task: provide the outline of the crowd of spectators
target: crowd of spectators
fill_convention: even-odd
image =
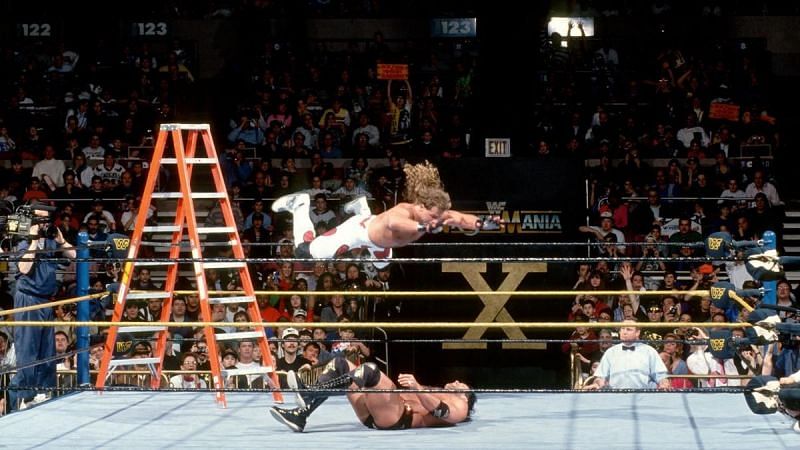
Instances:
[[[228,86],[230,121],[217,129],[222,165],[238,229],[248,257],[292,256],[290,218],[270,212],[271,200],[286,193],[305,190],[315,198],[312,219],[318,233],[324,233],[348,217],[339,207],[356,196],[367,195],[376,214],[402,200],[404,159],[464,156],[471,131],[466,117],[472,102],[474,54],[451,55],[444,47],[420,53],[404,44],[389,45],[378,30],[370,42],[353,43],[344,51],[292,49],[291,43],[273,38],[264,43],[261,53],[237,55],[232,64],[245,68]],[[115,50],[98,45],[72,49],[63,44],[5,50],[7,69],[3,74],[12,90],[6,92],[0,117],[0,158],[10,159],[10,168],[3,171],[0,186],[6,212],[28,200],[54,201],[59,208],[56,223],[73,243],[79,230],[87,230],[91,240],[105,240],[110,233],[132,233],[148,169],[146,161],[158,124],[176,120],[183,101],[195,94],[192,53],[177,41],[166,43],[131,43]],[[378,271],[370,265],[333,265],[316,268],[290,264],[252,264],[250,270],[256,289],[331,290],[387,289],[390,271]],[[367,320],[395,318],[401,305],[382,298],[309,296],[301,298],[258,298],[264,320],[308,321]],[[376,78],[377,62],[406,63],[411,67],[411,80],[389,82]],[[130,301],[124,320],[160,320],[161,300],[144,303]],[[242,288],[236,271],[208,270],[207,277],[212,288],[226,290]],[[110,282],[119,281],[121,267],[110,264],[93,270],[92,289],[100,291]],[[171,316],[177,320],[196,318],[197,303],[191,298],[175,299]],[[135,282],[158,290],[162,276],[142,267]],[[216,203],[202,211],[207,226],[222,225],[224,215]],[[186,328],[177,334],[187,341],[174,347],[176,358],[203,334]],[[213,309],[214,320],[234,320],[246,305]],[[147,213],[149,223],[162,222],[170,207],[152,205]],[[75,286],[68,269],[58,298],[72,295]],[[110,314],[109,303],[94,306],[93,314],[99,317]],[[229,252],[210,246],[204,256],[230,256]],[[332,342],[316,340],[322,354],[332,351]],[[346,348],[368,357],[368,346],[353,345]],[[60,319],[75,320],[74,311],[59,309]],[[213,17],[229,17],[224,7],[209,11]],[[133,340],[125,350],[132,355],[145,355],[151,352],[137,352]],[[170,172],[162,168],[161,181],[169,187]],[[159,256],[152,248],[143,248],[141,256]],[[281,338],[284,330],[269,330],[270,337]],[[329,339],[337,338],[338,329],[325,330]],[[283,356],[285,343],[276,347],[276,356]],[[192,288],[191,280],[179,280],[181,286]],[[237,345],[218,349],[239,352]],[[75,330],[65,330],[73,343]],[[231,15],[244,12],[234,7]],[[103,256],[99,249],[92,256]]]
[[[650,289],[645,288],[645,276],[626,263],[621,269],[619,278],[607,274],[607,265],[599,263],[594,267],[587,265],[580,266],[575,289],[587,291],[609,289],[640,291],[643,295],[623,295],[617,296],[577,295],[568,319],[576,323],[576,331],[569,336],[570,342],[564,344],[562,350],[574,359],[575,387],[590,385],[594,382],[593,376],[602,357],[613,341],[619,339],[618,330],[612,327],[591,330],[581,324],[588,322],[626,321],[646,323],[668,323],[674,327],[641,332],[641,339],[655,341],[647,343],[658,351],[670,377],[670,387],[675,388],[727,386],[744,386],[750,377],[761,375],[787,376],[797,371],[798,344],[793,340],[783,341],[764,346],[743,343],[728,357],[723,358],[709,350],[707,340],[713,332],[723,330],[714,324],[747,321],[748,312],[738,307],[721,309],[712,302],[710,297],[689,295],[686,291],[708,289],[726,275],[724,271],[717,271],[708,263],[693,271],[688,282],[677,281],[674,271],[666,271],[658,286]],[[777,304],[797,308],[796,296],[787,280],[780,280],[777,289]],[[733,328],[732,338],[745,338],[745,328]],[[660,296],[647,295],[646,291],[656,289],[674,292]],[[797,316],[782,312],[780,317],[786,322],[797,322]],[[686,327],[686,322],[709,322],[706,327]],[[743,288],[752,289],[757,285],[752,279],[742,283]],[[677,375],[709,375],[709,378],[682,378]],[[745,297],[746,301],[752,306],[758,301],[755,297]]]
[[[576,296],[565,318],[577,326],[561,349],[574,362],[576,387],[595,386],[594,373],[612,340],[620,339],[618,328],[588,329],[582,323],[623,321],[675,323],[674,328],[642,333],[642,339],[652,339],[670,375],[711,375],[706,379],[671,378],[671,387],[745,385],[749,375],[787,375],[796,371],[798,347],[793,340],[764,347],[744,345],[729,359],[715,358],[706,345],[692,344],[693,339],[706,338],[715,328],[713,323],[746,320],[747,312],[716,309],[709,297],[689,296],[683,291],[706,288],[721,278],[734,283],[737,289],[758,287],[740,263],[695,263],[684,261],[641,261],[634,263],[609,263],[605,258],[624,256],[685,257],[704,256],[702,242],[710,233],[724,231],[741,241],[760,240],[766,230],[776,232],[779,252],[783,244],[784,205],[770,159],[752,155],[771,156],[782,150],[782,141],[770,88],[770,70],[767,52],[741,42],[692,43],[675,35],[658,37],[643,47],[651,52],[648,61],[628,55],[611,41],[586,39],[579,22],[574,22],[567,36],[542,34],[540,81],[535,126],[529,152],[541,158],[566,157],[586,162],[589,199],[589,222],[579,230],[598,245],[591,248],[599,262],[579,266],[574,290],[675,291],[669,295]],[[797,307],[796,294],[786,279],[779,281],[778,303]],[[581,2],[582,11],[604,11],[601,15],[626,15],[626,8],[608,9],[595,2]],[[732,8],[702,2],[684,7],[701,8],[709,15],[730,14]],[[710,322],[706,328],[686,328],[681,322]],[[670,2],[659,2],[661,14],[672,14]],[[744,329],[735,329],[733,335],[743,335]],[[718,112],[726,108],[734,113],[725,115]]]
[[[771,107],[769,71],[764,52],[721,44],[708,46],[658,42],[647,61],[632,61],[609,40],[588,40],[576,22],[567,36],[542,34],[530,134],[530,156],[576,158],[587,162],[592,222],[580,230],[607,245],[596,247],[594,256],[700,256],[703,252],[692,245],[713,231],[728,231],[738,240],[758,239],[766,229],[782,234],[783,204],[768,162],[757,158],[744,167],[734,159],[747,147],[781,148],[781,139]],[[388,43],[378,29],[370,42],[349,42],[343,50],[330,50],[322,45],[304,52],[279,39],[267,39],[256,53],[231,61],[240,69],[227,81],[231,96],[219,139],[223,168],[237,226],[249,257],[293,256],[289,217],[270,212],[271,199],[290,192],[308,191],[314,200],[311,218],[318,234],[326,232],[347,218],[339,205],[365,194],[376,213],[402,200],[404,160],[461,158],[468,155],[475,117],[476,52],[467,42],[457,52],[439,44],[421,51],[411,43]],[[0,158],[10,163],[0,174],[0,199],[5,214],[28,200],[54,201],[59,209],[55,223],[73,244],[78,230],[88,230],[91,240],[104,240],[108,233],[131,234],[148,170],[146,156],[159,124],[175,120],[181,104],[196,93],[193,56],[179,40],[157,44],[131,43],[113,49],[100,42],[79,49],[61,43],[2,49],[4,90],[0,94]],[[258,298],[261,319],[286,322],[287,326],[269,330],[275,358],[293,369],[302,361],[318,362],[341,350],[368,359],[375,352],[344,327],[316,330],[313,321],[393,320],[402,311],[401,304],[384,298],[358,296],[357,291],[389,289],[392,273],[366,264],[262,264],[249,265],[256,289],[310,291],[308,296]],[[686,336],[677,322],[691,320],[728,321],[738,319],[732,311],[716,311],[708,299],[682,296],[680,290],[702,287],[722,275],[740,287],[749,281],[742,268],[649,261],[615,267],[602,260],[595,266],[580,266],[576,289],[675,289],[677,293],[650,304],[636,296],[576,298],[568,318],[577,322],[631,319],[676,322],[674,338]],[[190,370],[208,368],[207,345],[198,331],[187,327],[172,330],[166,368]],[[166,317],[178,322],[198,319],[197,296],[175,297],[169,314],[161,312],[161,300],[128,303],[123,320],[151,321]],[[244,10],[218,1],[197,10],[196,2],[168,2],[178,16],[228,17],[252,8],[286,10],[286,2],[244,2]],[[250,367],[262,358],[257,344],[219,347],[225,366]],[[410,64],[409,81],[379,81],[375,67],[378,62]],[[349,14],[365,2],[334,1],[305,4],[315,14]],[[236,271],[208,270],[209,288],[223,290],[242,289]],[[564,352],[578,354],[587,375],[605,344],[564,346]],[[100,292],[108,282],[119,281],[120,267],[112,263],[95,269],[91,289]],[[215,305],[211,314],[214,321],[245,321],[244,305]],[[634,3],[614,11],[589,1],[579,3],[580,11],[605,15],[628,14],[646,4]],[[661,356],[677,375],[693,365],[680,362],[686,353],[665,345]],[[145,266],[135,272],[135,289],[161,289],[160,281]],[[133,357],[153,355],[149,336],[131,340],[123,352]],[[727,14],[730,9],[713,1],[692,5],[710,15]],[[224,219],[218,205],[210,205],[204,216],[206,225],[220,226]],[[0,362],[7,361],[13,344],[0,335]],[[377,16],[395,11],[384,2],[367,2]],[[343,289],[354,291],[353,296],[314,296],[313,292]],[[653,14],[668,14],[672,2],[653,2]],[[74,282],[65,274],[60,298],[73,294]],[[736,117],[715,115],[719,105],[739,108]],[[203,256],[231,256],[223,247],[209,247]],[[109,304],[97,301],[92,314],[109,315]],[[74,321],[74,309],[57,308],[61,320]],[[592,339],[593,332],[577,326],[574,339]],[[147,218],[155,224],[163,212],[152,206]],[[62,337],[74,344],[74,330],[66,326]],[[200,380],[183,378],[173,382],[201,386]],[[615,330],[601,330],[596,336],[610,339]],[[191,288],[192,280],[180,279],[177,287]],[[96,367],[102,355],[93,349],[92,364]]]
[[[156,51],[147,44],[124,46],[115,53],[104,53],[96,49],[68,49],[61,44],[3,51],[7,65],[3,75],[11,88],[4,91],[0,113],[0,155],[11,167],[1,169],[0,192],[4,216],[17,206],[32,200],[51,202],[59,208],[54,223],[72,243],[80,230],[87,230],[92,241],[104,241],[112,232],[131,235],[148,172],[147,155],[159,123],[175,121],[177,106],[193,89],[190,55],[176,40]],[[280,87],[273,78],[253,77],[255,85],[240,112],[257,113],[252,124],[246,120],[230,130],[221,161],[245,250],[249,256],[292,256],[290,219],[270,212],[271,199],[286,193],[304,189],[314,196],[313,223],[321,234],[347,218],[339,206],[355,196],[369,196],[376,213],[400,201],[403,184],[402,160],[391,148],[407,144],[418,128],[419,116],[412,116],[412,87],[406,82],[403,90],[373,79],[374,86],[347,82],[347,69],[336,73],[339,83],[329,78],[333,72],[306,78],[304,73],[294,73],[276,63],[259,67],[262,76],[273,70],[287,83],[297,76],[296,84]],[[382,320],[396,317],[401,304],[382,298],[353,295],[348,297],[307,296],[258,298],[262,319],[295,323],[303,344],[315,321]],[[292,264],[253,264],[249,268],[257,290],[387,290],[392,273],[361,264],[308,267]],[[126,305],[123,321],[156,321],[168,317],[176,321],[199,319],[197,297],[175,297],[170,313],[162,317],[160,298],[144,303],[132,300]],[[201,331],[184,328],[172,331],[167,369],[207,365],[207,359],[191,349],[204,339]],[[372,351],[345,328],[324,330],[311,347],[321,355],[350,352],[355,359],[369,357]],[[107,284],[120,281],[121,265],[110,263],[92,267],[91,291],[102,292]],[[211,289],[229,290],[242,289],[237,271],[208,270],[207,275]],[[140,336],[116,347],[124,356],[141,357],[152,355],[151,336]],[[215,321],[249,321],[244,305],[215,305],[212,316]],[[147,267],[135,271],[134,289],[161,289],[160,282]],[[375,111],[380,128],[370,124],[370,114],[356,107],[350,90],[361,91],[360,101],[377,100]],[[73,267],[66,267],[56,299],[75,295]],[[210,204],[202,219],[209,225],[222,225],[223,217],[218,204]],[[109,318],[113,304],[107,300],[92,302],[92,317]],[[66,324],[59,336],[70,345],[58,347],[61,354],[74,348],[75,330]],[[151,205],[147,215],[151,224],[170,212],[169,207]],[[75,321],[75,309],[64,305],[55,309],[59,321]],[[240,345],[219,347],[219,353],[242,359]],[[229,249],[208,248],[205,256],[231,256]],[[274,347],[274,359],[285,358],[286,341]],[[267,329],[269,337],[288,338],[285,329]],[[103,349],[92,351],[92,367],[98,367]],[[381,158],[384,168],[370,168],[368,158]],[[352,162],[344,167],[330,163],[344,157]],[[193,280],[181,279],[178,287],[193,288]],[[254,127],[256,139],[247,138],[246,126]],[[394,93],[394,100],[383,103],[384,91]],[[273,157],[282,160],[281,168],[272,168]],[[105,257],[104,250],[92,250],[92,256]],[[298,170],[294,161],[302,159],[306,168]],[[166,186],[171,173],[164,170],[162,180]],[[153,249],[147,248],[140,255],[155,256]],[[364,67],[375,61],[362,55]],[[376,32],[376,49],[384,52]],[[12,306],[4,294],[2,308]],[[309,100],[309,109],[295,109]],[[73,368],[75,363],[65,362],[62,368]],[[11,350],[12,339],[3,343]],[[258,350],[252,361],[260,361]]]

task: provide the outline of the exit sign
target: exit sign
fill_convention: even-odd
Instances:
[[[485,138],[485,157],[511,157],[511,140],[508,138]]]

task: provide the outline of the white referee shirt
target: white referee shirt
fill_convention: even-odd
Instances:
[[[595,375],[599,376],[607,380],[610,388],[617,389],[639,389],[656,388],[658,383],[666,377],[668,372],[657,351],[651,346],[640,343],[634,343],[630,345],[620,343],[609,348],[604,354]],[[633,350],[623,350],[629,347],[633,347]]]

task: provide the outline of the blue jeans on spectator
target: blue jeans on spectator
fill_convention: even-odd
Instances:
[[[55,331],[53,327],[43,327],[27,326],[25,327],[15,327],[14,334],[17,366],[23,366],[39,360],[55,356],[55,344],[54,337]],[[19,370],[11,380],[10,387],[56,387],[56,360]],[[52,307],[37,310],[21,312],[14,315],[16,321],[54,321],[54,314]],[[20,400],[30,401],[37,393],[32,389],[20,390],[10,389],[8,397],[8,405],[10,410],[15,410]],[[40,298],[17,291],[15,297],[15,307],[17,308],[41,304],[48,301]]]

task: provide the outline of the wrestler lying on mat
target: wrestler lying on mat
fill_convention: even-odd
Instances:
[[[476,398],[473,392],[462,392],[470,387],[458,381],[448,383],[441,392],[364,392],[360,389],[397,390],[396,385],[372,363],[365,363],[357,368],[343,357],[337,357],[329,362],[316,384],[307,388],[320,390],[317,392],[305,392],[298,394],[298,407],[291,409],[273,407],[269,410],[274,418],[296,432],[303,432],[307,419],[331,394],[330,389],[348,389],[347,396],[359,420],[367,427],[384,430],[451,426],[469,420]],[[411,374],[402,374],[397,378],[400,386],[415,390],[424,389]],[[287,376],[292,387],[307,389],[294,372],[290,372]]]
[[[386,259],[391,257],[391,249],[404,246],[419,239],[426,233],[436,233],[444,226],[453,226],[468,230],[497,230],[502,224],[499,216],[493,216],[484,221],[477,216],[452,210],[449,194],[445,192],[436,167],[427,163],[413,165],[407,164],[404,168],[406,175],[406,198],[409,203],[401,203],[378,215],[372,215],[365,198],[361,197],[346,204],[343,211],[353,215],[339,226],[320,236],[315,236],[314,227],[309,215],[310,207],[310,196],[306,193],[289,194],[276,199],[271,208],[276,212],[289,212],[293,214],[293,236],[296,257],[331,258],[355,248],[366,248],[375,259]],[[375,262],[377,268],[385,267],[389,262]]]

